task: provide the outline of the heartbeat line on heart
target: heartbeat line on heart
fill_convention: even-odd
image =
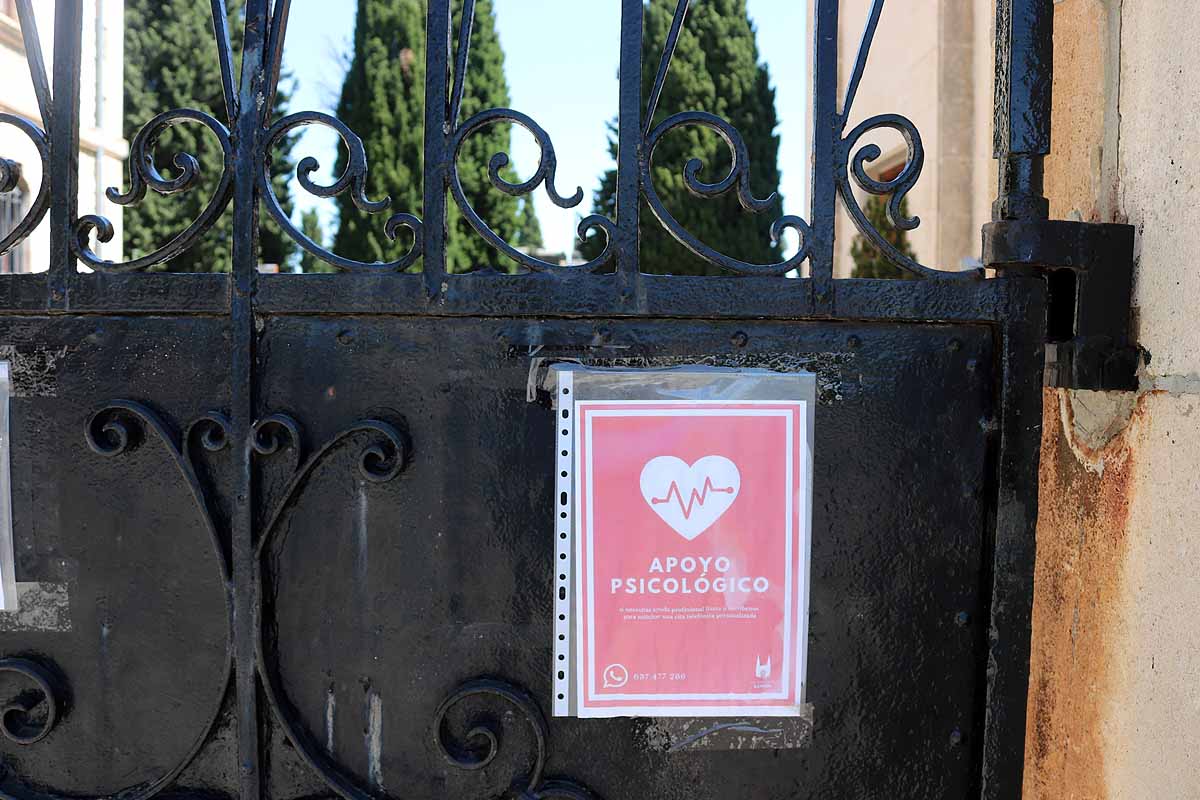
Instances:
[[[661,498],[651,498],[651,504],[656,505],[669,502],[673,499],[677,502],[685,519],[689,519],[695,505],[703,506],[710,492],[731,494],[735,491],[733,487],[720,488],[713,486],[711,478],[706,478],[704,484],[700,491],[693,489],[686,504],[684,502],[681,491],[675,481],[671,482],[666,496]]]

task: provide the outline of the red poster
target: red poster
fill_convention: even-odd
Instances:
[[[574,427],[574,709],[579,716],[661,716],[796,715],[803,702],[807,625],[807,547],[808,450],[805,402],[624,401],[576,401]]]

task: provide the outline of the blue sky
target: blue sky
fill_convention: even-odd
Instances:
[[[512,107],[533,117],[551,137],[558,159],[558,187],[565,196],[581,185],[588,196],[576,209],[562,210],[553,205],[540,187],[534,198],[548,249],[570,251],[577,213],[589,213],[591,195],[604,171],[612,166],[607,147],[607,123],[616,115],[618,86],[619,0],[494,0],[499,34],[505,52]],[[805,133],[807,31],[805,5],[797,0],[747,0],[757,30],[761,57],[769,65],[780,121],[782,186],[786,213],[809,216],[803,207],[807,193]],[[301,0],[292,6],[284,64],[297,82],[291,110],[334,110],[351,47],[356,4],[353,0]],[[321,128],[308,127],[294,154],[316,156],[324,168],[316,177],[331,177],[337,135]],[[521,177],[528,177],[536,167],[538,153],[531,137],[514,127],[512,158]],[[328,232],[335,218],[335,202],[310,196],[292,181],[297,213],[311,207],[319,209]]]

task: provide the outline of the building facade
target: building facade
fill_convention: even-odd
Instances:
[[[112,221],[116,232],[111,242],[97,244],[97,252],[107,259],[120,260],[123,239],[121,207],[108,201],[103,192],[109,186],[125,187],[124,163],[129,145],[122,137],[123,116],[124,0],[80,0],[84,7],[81,96],[79,179],[79,214],[101,213]],[[14,0],[0,0],[0,74],[5,76],[4,92],[0,96],[0,112],[19,115],[42,125],[37,101],[26,63],[26,55]],[[35,147],[23,133],[11,126],[0,124],[0,154],[20,165],[21,176],[16,190],[0,195],[0,236],[7,232],[22,216],[34,198],[42,179],[42,165]],[[46,270],[49,257],[49,233],[44,222],[30,238],[0,259],[1,272],[34,272]],[[33,3],[42,48],[48,71],[53,58],[54,0],[39,0]]]

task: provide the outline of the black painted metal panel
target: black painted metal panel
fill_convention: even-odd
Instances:
[[[527,688],[542,708],[549,708],[552,608],[553,418],[546,399],[526,402],[533,358],[580,358],[607,363],[707,362],[817,371],[820,396],[816,422],[810,701],[817,707],[812,747],[801,750],[664,754],[647,741],[647,720],[552,720],[549,771],[569,775],[606,797],[671,797],[685,785],[691,797],[751,796],[759,798],[850,796],[869,787],[887,787],[893,797],[964,797],[977,782],[984,698],[987,543],[995,478],[997,358],[991,327],[979,325],[877,325],[745,322],[436,320],[284,318],[269,320],[260,344],[261,413],[282,411],[309,424],[302,435],[312,450],[360,418],[390,420],[410,438],[412,459],[399,479],[376,485],[359,473],[355,441],[331,452],[288,506],[265,552],[265,665],[278,684],[280,704],[324,768],[363,788],[414,797],[488,796],[528,770],[533,748],[514,731],[502,738],[501,756],[481,773],[455,770],[431,744],[430,727],[439,703],[461,683],[477,676],[498,677]],[[287,748],[275,747],[268,771],[271,797],[297,797],[316,790],[310,779],[296,780]],[[503,702],[483,709],[500,715]]]
[[[227,548],[220,509],[214,504],[216,527],[211,530],[174,453],[183,432],[174,420],[192,421],[218,408],[229,391],[223,354],[229,345],[225,321],[139,318],[9,318],[0,324],[0,342],[14,374],[11,430],[12,484],[17,578],[26,594],[20,612],[0,613],[5,657],[28,656],[51,667],[60,691],[57,726],[39,743],[25,747],[3,739],[6,792],[26,781],[59,792],[94,796],[157,783],[181,769],[204,742],[207,753],[195,763],[195,785],[221,787],[232,765],[228,739],[208,733],[225,700],[230,623],[225,579]],[[114,416],[105,414],[89,427],[91,416],[115,398],[142,400],[166,423],[162,435],[151,427],[131,433],[125,453],[94,453],[85,434],[91,430],[100,449],[117,444],[115,429],[101,430]],[[209,450],[202,441],[203,424],[193,429],[190,447],[205,485],[220,494],[232,449]],[[0,673],[4,702],[31,688],[19,674]],[[45,713],[44,705],[34,711],[33,728]]]

